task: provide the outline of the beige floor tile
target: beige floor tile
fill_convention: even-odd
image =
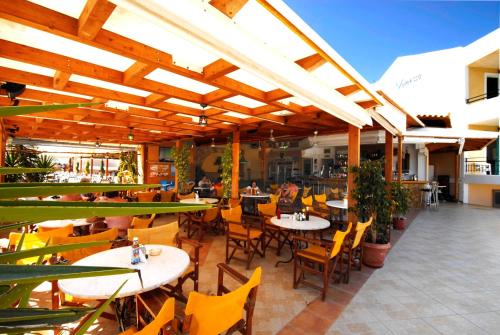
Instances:
[[[461,316],[455,315],[453,316],[446,316],[431,318],[425,318],[424,320],[435,329],[444,335],[455,335],[459,334],[464,335],[483,335],[487,334],[486,332],[474,324]]]

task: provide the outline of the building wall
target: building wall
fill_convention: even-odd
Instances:
[[[434,166],[434,179],[437,180],[437,175],[450,175],[450,195],[455,196],[455,189],[454,185],[455,179],[455,166],[456,154],[451,152],[445,153],[431,153],[429,159],[429,165]]]
[[[485,93],[485,73],[498,73],[498,69],[492,68],[483,68],[469,67],[469,96],[468,98],[477,96],[481,95]]]
[[[470,204],[484,206],[492,207],[492,190],[500,190],[500,184],[468,184],[468,203]]]

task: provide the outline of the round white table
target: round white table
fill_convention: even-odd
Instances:
[[[348,201],[346,200],[329,200],[331,201],[327,201],[326,204],[328,207],[337,208],[345,210],[349,209],[348,208]]]
[[[271,223],[281,228],[298,231],[297,230],[303,231],[320,230],[328,228],[330,226],[330,222],[328,220],[315,216],[310,215],[310,216],[308,221],[298,221],[293,219],[293,215],[282,214],[280,220],[275,216],[271,218]]]
[[[108,299],[125,280],[128,280],[115,298],[129,297],[144,292],[152,290],[175,280],[181,276],[189,265],[190,260],[188,255],[184,250],[170,246],[160,245],[146,245],[146,249],[155,248],[161,248],[162,250],[159,256],[149,256],[146,263],[141,263],[137,265],[130,264],[131,254],[131,246],[112,249],[97,253],[77,261],[72,265],[122,267],[140,270],[143,283],[142,286],[137,273],[132,273],[108,276],[93,277],[61,280],[58,283],[59,289],[63,292],[78,298],[95,300]]]
[[[79,227],[91,225],[94,222],[87,222],[86,219],[68,219],[64,220],[53,220],[45,221],[37,223],[38,227],[49,228],[61,228],[71,224],[75,227]]]
[[[247,198],[269,198],[270,196],[270,194],[268,193],[250,194],[248,193],[242,193],[241,196]]]
[[[189,199],[183,199],[179,201],[180,203],[193,204],[214,204],[218,202],[219,202],[219,200],[215,198],[202,198],[194,199],[196,198],[191,198]]]
[[[271,218],[271,223],[281,228],[289,230],[292,232],[301,231],[313,231],[325,229],[330,226],[330,222],[327,220],[320,217],[310,215],[308,221],[298,221],[293,219],[294,215],[282,214],[280,220],[275,216]],[[287,242],[290,248],[291,254],[289,259],[285,261],[278,261],[275,265],[276,268],[280,263],[290,263],[293,259],[294,255],[293,244],[292,240],[289,238],[290,234],[291,233],[284,234],[285,238],[283,245]]]

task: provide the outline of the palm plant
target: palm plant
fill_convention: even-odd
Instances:
[[[118,177],[122,178],[124,183],[136,183],[138,179],[138,174],[137,157],[136,152],[130,151],[128,152],[124,152],[120,153],[120,162],[118,170]]]
[[[44,169],[53,169],[55,162],[54,163],[54,159],[52,156],[44,155],[38,155],[34,163],[34,167]],[[31,173],[27,175],[29,181],[36,182],[40,182],[44,181],[46,177],[49,173],[47,172],[40,172],[36,173]]]

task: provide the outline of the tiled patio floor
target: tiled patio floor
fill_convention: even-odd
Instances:
[[[271,249],[264,260],[257,256],[252,264],[252,270],[247,271],[241,262],[234,261],[230,264],[239,271],[249,276],[254,268],[259,265],[263,267],[262,283],[259,289],[254,318],[254,334],[449,334],[500,334],[500,210],[450,204],[444,204],[437,210],[421,211],[404,234],[394,232],[394,240],[399,240],[390,253],[384,268],[375,270],[364,267],[362,272],[354,272],[348,285],[342,284],[332,285],[325,303],[318,299],[320,292],[303,286],[293,291],[292,284],[293,264],[285,264],[274,268],[274,263],[289,256],[288,251],[278,258]],[[200,292],[212,293],[216,291],[217,273],[216,264],[224,261],[225,241],[223,237],[207,234],[203,247],[200,286]],[[107,320],[99,320],[92,333],[104,335],[116,333],[116,324]],[[154,225],[172,220],[167,217],[160,217]]]
[[[375,271],[330,329],[327,334],[500,334],[500,210],[453,204],[444,204],[437,210],[427,210],[420,213],[392,250],[383,268]]]

